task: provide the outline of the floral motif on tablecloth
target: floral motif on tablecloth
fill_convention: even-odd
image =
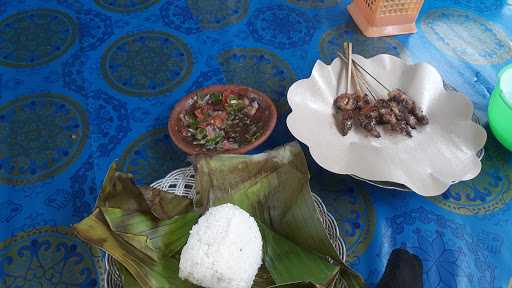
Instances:
[[[72,212],[73,220],[77,222],[81,220],[92,212],[96,200],[99,193],[99,189],[96,185],[96,177],[94,163],[94,155],[89,155],[85,162],[81,165],[79,169],[72,174],[70,178],[70,194],[72,206]]]
[[[159,2],[161,0],[95,0],[95,3],[100,7],[109,11],[122,13],[126,13],[137,12],[145,9]]]
[[[51,208],[63,211],[67,211],[67,207],[71,206],[71,213],[66,215],[72,216],[66,218],[64,223],[77,223],[92,212],[99,190],[96,185],[95,181],[96,179],[95,174],[94,159],[93,155],[89,155],[85,161],[70,177],[70,187],[62,188],[51,190],[46,197],[44,204],[50,208]],[[39,193],[45,193],[45,191],[36,191]],[[48,188],[42,188],[47,191]]]
[[[308,45],[312,38],[317,27],[313,18],[301,10],[283,5],[275,5],[277,6],[264,7],[257,9],[248,20],[247,26],[253,38],[258,42],[280,49],[288,49]]]
[[[74,236],[72,231],[67,228],[45,227],[28,232],[20,233],[0,244],[0,286],[5,287],[90,287],[98,287],[104,276],[101,253],[96,249],[91,247]]]
[[[54,93],[43,93],[35,95],[17,98],[0,106],[0,139],[4,140],[0,142],[0,182],[15,185],[31,183],[52,177],[66,169],[80,154],[87,139],[89,130],[86,112],[79,103],[67,97]]]
[[[87,75],[85,75],[86,68],[88,64],[88,55],[83,53],[79,52],[73,54],[67,59],[63,63],[61,67],[62,70],[61,75],[63,82],[63,86],[68,89],[79,94],[85,98],[87,89],[91,87]]]
[[[329,7],[336,6],[339,1],[340,0],[288,0],[289,3],[303,7],[310,8],[325,8]]]
[[[133,141],[126,149],[120,159],[119,166],[120,171],[131,173],[134,177],[137,185],[148,185],[166,176],[169,172],[190,165],[186,163],[187,157],[172,141],[168,133],[167,128],[159,128],[143,134]]]
[[[34,67],[48,63],[58,58],[66,53],[76,40],[77,36],[77,26],[74,20],[68,15],[58,10],[48,9],[38,9],[17,13],[1,20],[0,23],[0,65],[11,67]]]
[[[381,54],[390,54],[401,58],[404,60],[409,61],[409,57],[405,49],[400,42],[393,38],[389,37],[368,38],[358,32],[354,26],[349,24],[343,24],[335,27],[325,33],[322,37],[320,43],[320,54],[321,58],[324,62],[329,63],[336,58],[336,52],[343,48],[344,41],[350,40],[353,44],[353,52],[362,56],[368,58]]]
[[[186,1],[169,1],[160,6],[160,15],[164,22],[169,28],[174,29],[180,32],[189,34],[198,33],[202,31],[202,29],[199,23],[199,19],[197,19],[187,5]]]
[[[60,210],[63,209],[70,204],[71,200],[71,194],[68,190],[64,189],[54,189],[46,198],[44,201],[45,205],[51,208]]]
[[[512,164],[512,158],[508,152],[497,141],[494,137],[488,137],[485,149],[485,155],[482,164],[482,169],[479,175],[474,179],[458,183],[452,186],[443,194],[439,196],[430,198],[433,202],[442,207],[461,214],[475,215],[492,213],[509,203],[512,198]]]
[[[110,95],[101,89],[97,89],[88,93],[88,109],[90,114],[95,116],[90,118],[91,134],[95,148],[96,153],[95,154],[96,157],[108,157],[118,146],[125,138],[127,134],[131,131],[128,108],[126,103]]]
[[[101,45],[107,40],[114,34],[113,27],[112,18],[109,16],[92,9],[87,9],[79,11],[81,12],[78,15],[80,42],[80,46],[81,52],[91,51],[97,48]]]
[[[347,260],[351,262],[357,259],[365,252],[373,238],[376,225],[375,213],[371,198],[368,193],[361,185],[349,180],[344,176],[332,174],[325,171],[312,177],[311,186],[313,192],[321,197],[326,206],[328,211],[333,215],[337,222],[339,227],[341,236],[346,245],[347,251]]]
[[[412,253],[419,255],[422,261],[428,283],[425,285],[428,287],[439,287],[439,285],[444,285],[447,287],[456,287],[457,283],[456,279],[457,275],[452,272],[462,265],[464,253],[460,248],[450,249],[446,247],[444,237],[442,233],[436,233],[432,240],[430,239],[419,231],[418,231],[416,235],[417,246],[408,247]]]
[[[223,52],[218,56],[218,60],[225,79],[227,83],[238,84],[254,88],[263,92],[272,98],[277,107],[279,112],[283,113],[289,109],[286,97],[287,90],[295,80],[295,75],[290,65],[284,59],[272,52],[268,50],[257,48],[234,48]]]
[[[492,255],[501,253],[501,245],[493,250],[485,249],[486,245],[485,241],[491,240],[503,242],[502,236],[494,233],[493,238],[483,239],[468,232],[465,225],[452,220],[425,208],[419,207],[387,218],[389,232],[385,232],[392,237],[390,245],[404,247],[420,257],[423,263],[424,281],[425,287],[494,287],[496,267],[492,260]]]
[[[421,26],[426,36],[438,49],[451,56],[459,58],[473,64],[497,64],[502,63],[508,60],[512,57],[512,44],[509,40],[507,34],[495,25],[480,17],[471,13],[456,9],[449,9],[444,8],[429,11],[422,19]]]
[[[204,29],[218,29],[241,21],[247,15],[249,4],[249,0],[177,0],[167,2],[160,7],[160,13],[164,23],[172,29],[185,33],[197,33]]]
[[[132,96],[154,96],[164,94],[173,90],[187,79],[191,72],[192,68],[192,57],[190,49],[182,40],[175,36],[165,32],[153,31],[146,31],[124,36],[114,42],[104,53],[101,60],[101,69],[104,78],[110,86],[121,93]]]

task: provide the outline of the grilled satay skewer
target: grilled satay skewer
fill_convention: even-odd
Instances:
[[[334,104],[336,108],[340,110],[340,115],[337,115],[336,120],[338,124],[341,134],[344,136],[348,135],[353,126],[354,114],[356,107],[356,102],[355,95],[349,93],[350,86],[352,79],[352,66],[350,62],[347,66],[347,83],[345,88],[345,93],[340,95],[335,99]],[[349,41],[349,44],[345,43],[345,52],[350,60],[352,56],[352,45]]]
[[[375,128],[377,124],[389,125],[390,129],[398,133],[412,137],[411,128],[415,130],[418,125],[424,125],[428,124],[428,119],[417,106],[415,102],[406,95],[406,93],[399,89],[391,90],[387,87],[352,58],[351,48],[351,43],[347,43],[345,47],[346,56],[337,51],[338,56],[346,63],[348,68],[346,93],[337,97],[335,104],[342,114],[339,121],[341,125],[342,135],[347,135],[352,127],[354,118],[361,127],[371,135],[377,138],[381,136],[379,131]],[[369,84],[368,79],[364,76],[362,70],[387,91],[385,99],[378,97],[379,93]],[[351,76],[353,77],[356,94],[348,94]],[[362,87],[372,96],[371,100],[365,92],[364,94]]]

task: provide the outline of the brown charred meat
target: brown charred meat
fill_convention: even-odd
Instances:
[[[412,137],[411,129],[415,129],[419,126],[427,125],[429,121],[427,117],[417,106],[414,100],[410,99],[405,92],[399,89],[394,89],[388,93],[388,99],[380,99],[372,101],[367,94],[342,94],[337,97],[333,103],[336,108],[336,121],[342,135],[346,136],[353,127],[354,123],[358,123],[358,125],[373,137],[380,138],[381,134],[377,129],[377,125],[387,125],[391,131],[410,137]]]
[[[420,111],[413,111],[413,114],[414,116],[417,120],[419,125],[424,126],[429,124],[429,120],[427,116],[425,115]]]
[[[410,99],[405,92],[399,89],[394,89],[388,93],[388,99],[393,107],[393,110],[397,118],[405,120],[410,127],[414,129],[418,125],[424,126],[428,124],[428,119],[417,106],[414,100]]]
[[[366,106],[359,112],[359,116],[358,119],[361,127],[374,137],[378,138],[382,137],[380,133],[376,128],[377,123],[379,119],[379,112],[378,108],[374,105],[368,105],[370,106]]]
[[[405,121],[399,121],[395,123],[390,125],[391,130],[403,135],[405,135],[411,137],[412,137],[412,133],[407,124]]]
[[[342,94],[337,97],[336,98],[334,102],[335,107],[342,111],[353,110],[356,108],[357,104],[355,94]]]
[[[358,109],[362,109],[366,107],[371,105],[372,103],[370,99],[367,94],[361,94],[354,96],[356,97],[357,107]]]
[[[339,119],[339,128],[341,132],[342,135],[345,136],[349,133],[353,126],[353,111],[347,110],[348,111],[344,111],[340,112]]]
[[[394,124],[394,123],[398,122],[398,120],[393,112],[388,108],[380,108],[379,111],[379,124],[384,124],[382,125],[389,124]]]
[[[411,114],[407,113],[405,115],[405,120],[409,127],[415,130],[418,123],[417,119]]]

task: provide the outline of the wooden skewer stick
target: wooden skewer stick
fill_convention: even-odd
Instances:
[[[347,75],[347,82],[346,87],[345,94],[349,94],[348,93],[350,89],[350,85],[352,80],[352,43],[350,42],[346,43],[345,42],[344,49],[345,47],[345,52],[347,55],[348,60]]]
[[[377,100],[378,96],[377,92],[375,91],[374,90],[368,82],[367,80],[359,69],[356,68],[356,75],[358,75],[359,80],[364,86],[368,92],[372,97],[375,100]]]
[[[354,60],[352,60],[356,67],[362,70],[363,71],[373,79],[382,87],[383,87],[387,92],[392,91],[388,88],[383,84],[374,76],[370,73],[356,61]],[[342,54],[338,52],[337,55],[343,60],[347,63],[348,63],[348,61],[346,57]]]
[[[359,70],[358,67],[354,67],[354,75],[353,79],[355,83],[356,91],[359,95],[363,95],[363,91],[362,87],[363,85],[367,92],[371,95],[373,99],[377,99],[376,98],[373,92],[372,92],[368,83],[362,74]],[[347,64],[349,64],[348,60],[338,50],[337,55]]]
[[[355,67],[354,70],[354,79],[356,90],[356,94],[362,96],[363,94],[363,92],[362,85],[366,85],[367,84],[362,81],[362,76],[360,71],[359,71],[357,67]],[[373,93],[367,88],[370,88],[366,86],[365,88],[367,89],[369,93],[373,96]]]
[[[356,95],[360,95],[361,96],[363,95],[360,78],[361,76],[361,74],[357,67],[353,67],[353,78],[355,89]],[[353,59],[352,60],[353,62]]]

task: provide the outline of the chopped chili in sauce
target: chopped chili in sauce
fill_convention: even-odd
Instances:
[[[257,97],[253,95],[245,95],[233,90],[227,90],[223,92],[214,92],[206,94],[199,94],[192,97],[190,106],[180,116],[183,126],[181,133],[189,143],[200,146],[203,151],[223,151],[236,149],[249,144],[253,142],[260,137],[266,126],[266,112],[261,108]]]

